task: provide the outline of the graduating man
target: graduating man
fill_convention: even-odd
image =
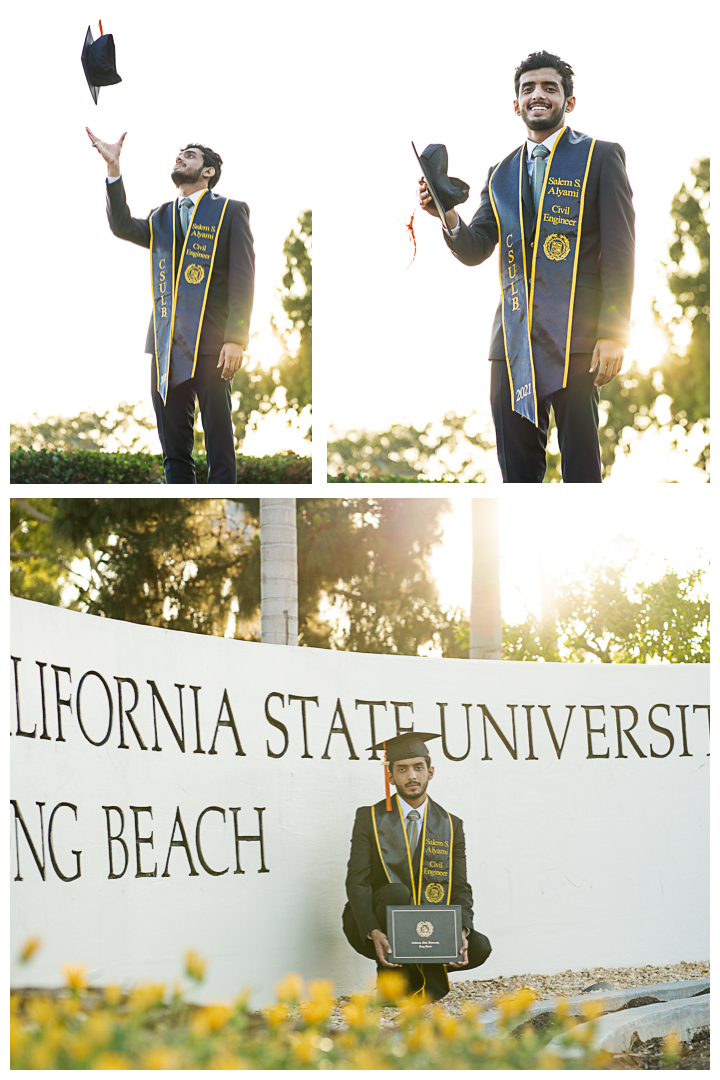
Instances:
[[[526,142],[489,170],[478,211],[467,226],[452,208],[446,211],[445,240],[457,259],[468,266],[480,264],[500,245],[501,301],[497,311],[490,344],[492,409],[500,468],[505,483],[541,483],[544,477],[550,408],[555,411],[564,483],[600,483],[602,479],[598,429],[599,388],[619,374],[628,340],[634,266],[634,214],[623,149],[617,144],[593,139],[566,126],[566,116],[574,110],[573,69],[556,55],[544,51],[533,53],[516,68],[514,110],[526,126]],[[421,180],[422,208],[439,217],[425,182]]]
[[[465,842],[462,821],[428,798],[427,787],[435,772],[425,743],[438,735],[411,731],[368,749],[381,751],[385,747],[390,781],[397,789],[388,811],[386,798],[372,806],[361,807],[356,811],[346,883],[348,900],[343,913],[343,929],[350,944],[358,953],[376,961],[378,972],[386,968],[397,968],[405,975],[409,992],[436,1001],[450,990],[445,966],[441,964],[393,964],[387,935],[386,906],[454,904],[462,906],[464,963],[447,965],[460,971],[475,968],[483,964],[492,951],[488,939],[473,929],[472,891],[466,876]]]
[[[173,202],[165,202],[142,220],[130,216],[118,162],[125,135],[112,145],[101,141],[87,128],[92,143],[107,164],[107,214],[111,230],[117,236],[151,250],[153,309],[145,347],[152,356],[151,369],[152,394],[167,484],[196,483],[192,457],[196,398],[200,405],[208,464],[208,483],[236,484],[236,461],[231,409],[231,384],[247,346],[254,285],[254,251],[247,204],[217,195],[213,190],[221,176],[222,158],[209,148],[194,142],[178,153],[171,177],[181,196]]]

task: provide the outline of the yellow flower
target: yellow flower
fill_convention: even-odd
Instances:
[[[538,994],[533,988],[521,987],[511,993],[502,995],[497,1000],[497,1005],[501,1012],[502,1017],[505,1019],[516,1017],[527,1011],[532,1003],[538,998]]]
[[[168,1047],[158,1046],[150,1049],[144,1052],[141,1057],[142,1068],[147,1069],[158,1070],[175,1069],[179,1067],[180,1061],[179,1056],[176,1051]]]
[[[293,1033],[290,1040],[294,1058],[298,1061],[304,1064],[313,1064],[316,1060],[318,1056],[318,1050],[314,1042],[313,1036],[311,1032],[304,1032],[302,1033]]]
[[[237,1056],[230,1054],[218,1054],[211,1059],[207,1067],[212,1070],[246,1070],[252,1067],[243,1059]]]
[[[356,995],[352,996],[350,1002],[345,1005],[342,1010],[342,1014],[351,1027],[363,1027],[369,1020],[367,1009],[368,1003],[368,999],[367,995]]]
[[[103,993],[104,1000],[107,1005],[111,1007],[116,1007],[122,1001],[123,993],[121,986],[110,984],[104,988]]]
[[[127,1007],[129,1012],[133,1013],[146,1011],[162,1002],[164,997],[166,988],[165,984],[146,983],[137,985],[130,990],[128,997]]]
[[[27,1006],[27,1014],[29,1018],[41,1028],[44,1028],[55,1015],[55,1009],[52,1002],[48,998],[40,997],[29,999]]]
[[[24,944],[20,953],[19,960],[23,964],[28,962],[39,948],[41,944],[41,939],[36,936],[27,939]]]
[[[34,1070],[44,1070],[53,1069],[55,1062],[55,1047],[47,1044],[47,1042],[41,1042],[32,1047],[29,1057],[30,1063],[30,1068]]]
[[[287,1018],[289,1014],[288,1008],[285,1004],[282,1003],[269,1007],[264,1011],[264,1015],[270,1025],[274,1027],[283,1023]]]
[[[583,1017],[587,1020],[592,1020],[602,1015],[604,1011],[604,1004],[598,1000],[589,1000],[581,1003],[580,1010]]]
[[[87,988],[87,969],[86,965],[72,964],[64,964],[62,969],[67,987],[76,991],[82,990]]]
[[[437,1030],[444,1038],[452,1039],[456,1037],[459,1025],[456,1017],[449,1015],[441,1008],[437,1007],[434,1011],[433,1019]]]
[[[132,1068],[131,1062],[120,1054],[113,1052],[103,1052],[94,1062],[92,1067],[96,1070],[128,1070]]]
[[[91,1054],[92,1048],[89,1041],[85,1035],[85,1031],[78,1033],[68,1032],[67,1029],[64,1033],[63,1044],[63,1048],[71,1060],[82,1063],[86,1061]]]
[[[301,997],[303,990],[303,979],[298,973],[290,973],[283,978],[275,987],[275,992],[279,1001],[291,1003],[295,1004]]]
[[[88,1019],[85,1024],[84,1029],[85,1034],[92,1047],[96,1049],[108,1044],[112,1038],[114,1025],[112,1016],[104,1012],[95,1012]]]
[[[212,1031],[217,1031],[226,1025],[232,1015],[232,1011],[230,1007],[224,1004],[212,1004],[199,1009],[191,1019],[191,1028],[193,1033],[201,1037]]]
[[[430,1024],[423,1022],[412,1031],[407,1038],[408,1045],[411,1050],[427,1050],[437,1043],[437,1037]]]
[[[186,952],[185,957],[185,972],[188,977],[199,983],[203,981],[207,965],[207,961],[199,955],[196,951],[191,949]]]
[[[397,971],[387,970],[378,974],[377,984],[378,996],[381,1001],[394,1002],[404,996],[407,990],[407,981],[403,974]]]
[[[16,1016],[12,1016],[10,1022],[10,1046],[11,1058],[21,1054],[23,1049],[27,1042],[29,1036],[27,1031],[20,1020]]]
[[[300,1005],[301,1013],[307,1024],[316,1024],[326,1020],[332,1011],[334,1003],[333,997],[334,983],[329,980],[316,979],[309,982],[307,988],[310,999],[302,1001]]]
[[[352,1060],[352,1067],[357,1070],[377,1070],[384,1069],[385,1065],[380,1055],[367,1048],[361,1047],[355,1053]]]

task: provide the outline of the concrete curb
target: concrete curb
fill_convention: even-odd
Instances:
[[[642,1042],[674,1033],[683,1041],[689,1041],[695,1033],[710,1025],[710,995],[705,995],[696,999],[673,1000],[644,1006],[606,1015],[595,1021],[593,1035],[583,1044],[597,1050],[619,1053],[630,1049],[635,1033]],[[574,1056],[580,1051],[580,1047],[565,1047],[560,1043],[564,1036],[558,1036],[549,1043],[547,1048],[563,1056]],[[572,1029],[572,1034],[581,1037],[589,1025],[583,1023]]]
[[[612,1013],[632,1001],[644,998],[657,998],[662,1003],[692,998],[696,995],[709,990],[710,984],[709,978],[655,984],[643,985],[625,989],[596,991],[565,998],[555,998],[534,1003],[525,1016],[510,1022],[510,1028],[537,1016],[554,1011],[559,1001],[563,1001],[569,1015],[580,1016],[585,1015],[583,1011],[588,1002],[596,1001],[602,1004],[604,1012]],[[489,1010],[479,1018],[487,1035],[497,1034],[499,1028],[498,1022],[502,1015],[500,1010]]]

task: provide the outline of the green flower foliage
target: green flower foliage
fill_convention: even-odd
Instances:
[[[579,1025],[561,1006],[542,1032],[525,1023],[535,993],[522,990],[499,1000],[500,1032],[494,1035],[484,1033],[479,1007],[467,1005],[458,1016],[403,996],[405,986],[395,973],[381,978],[377,995],[355,994],[341,1005],[334,1000],[332,983],[322,979],[311,980],[305,988],[299,975],[289,975],[276,987],[277,1003],[259,1012],[250,1012],[246,994],[232,1002],[195,1006],[186,1001],[177,985],[172,993],[162,984],[142,984],[125,991],[116,986],[88,990],[83,966],[65,965],[66,990],[54,993],[15,993],[11,998],[10,1025],[11,1069],[48,1070],[169,1069],[298,1070],[572,1069],[598,1069],[608,1063],[611,1055],[591,1049],[593,1021]],[[546,1045],[559,1034],[564,1052]],[[202,972],[191,973],[186,963],[186,972],[196,983],[202,981]]]
[[[11,484],[165,484],[161,455],[128,452],[108,453],[103,451],[80,449],[68,452],[57,450],[28,450],[20,448],[10,454]],[[310,484],[312,475],[311,459],[288,453],[258,458],[237,456],[237,484]],[[197,484],[207,483],[207,460],[205,455],[199,453],[194,456]]]

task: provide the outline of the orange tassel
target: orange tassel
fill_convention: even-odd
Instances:
[[[103,36],[103,29],[101,20],[99,20],[99,24],[100,36]]]
[[[385,756],[384,763],[386,809],[389,813],[392,809],[390,789],[389,772],[387,764],[387,756]],[[385,743],[383,743],[383,747],[385,750]]]

